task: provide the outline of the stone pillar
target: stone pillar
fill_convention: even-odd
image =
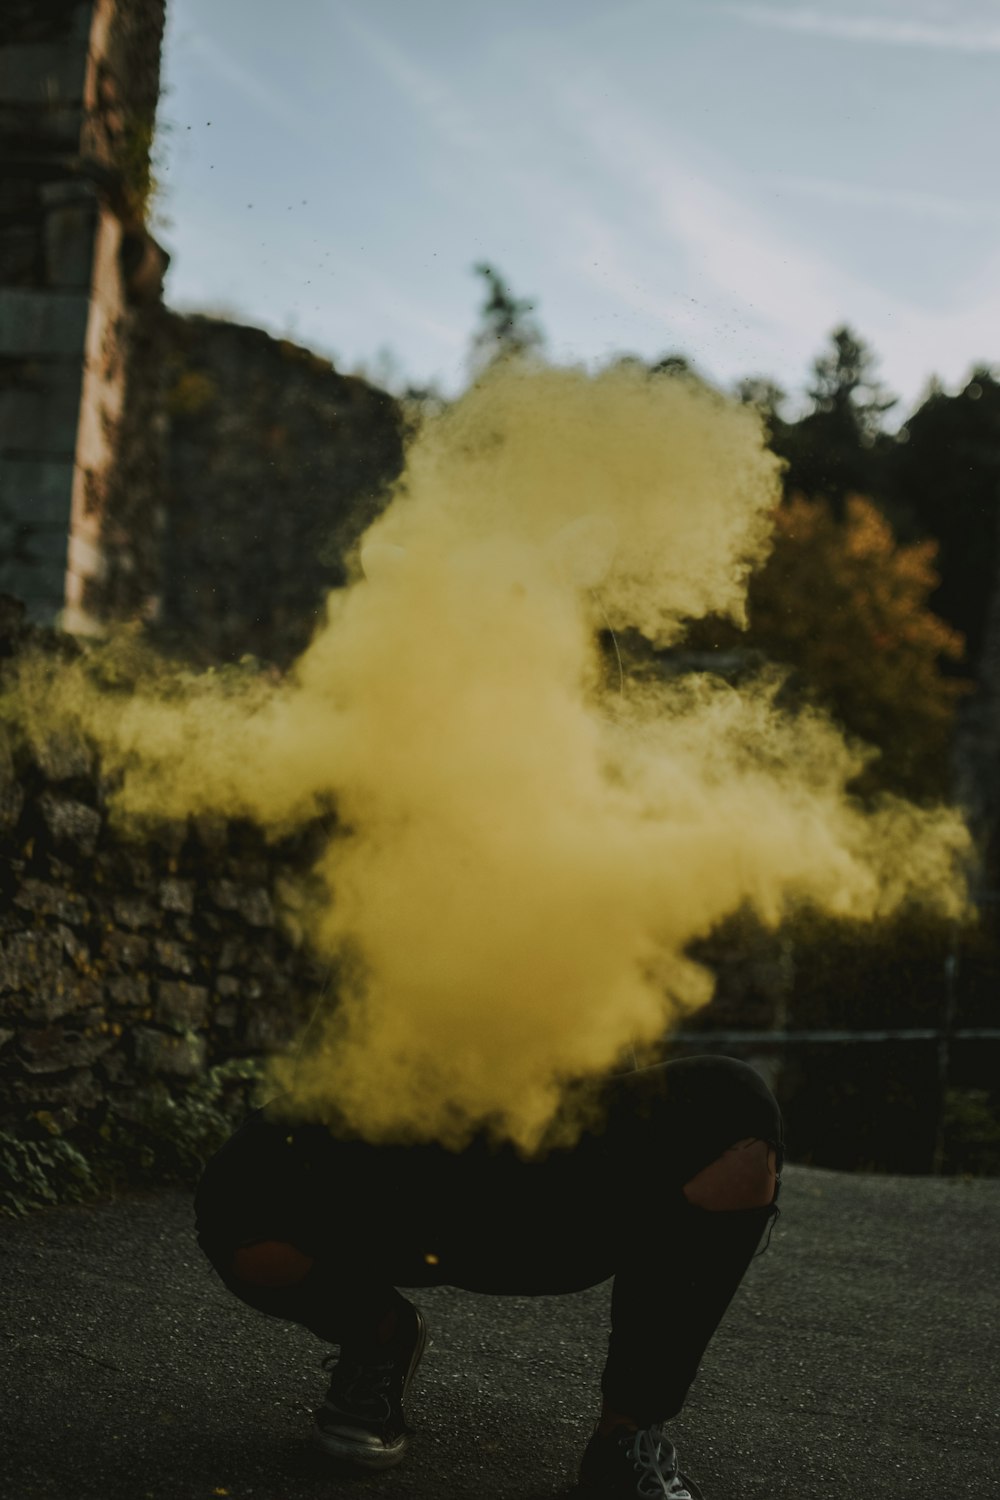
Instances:
[[[0,416],[0,588],[23,599],[33,619],[53,624],[64,606],[70,520],[97,203],[91,186],[65,174],[65,165],[79,149],[85,82],[88,70],[91,5],[54,7],[48,28],[24,19],[19,30],[26,39],[0,48]]]
[[[147,514],[131,536],[116,513],[130,377],[130,350],[138,329],[159,307],[159,276],[134,279],[137,263],[166,263],[144,226],[149,149],[157,92],[164,0],[47,0],[43,5],[11,0],[0,44],[0,590],[23,599],[33,621],[77,631],[92,631],[112,617],[154,614],[158,514]],[[118,587],[123,560],[138,586]],[[135,550],[150,554],[136,567]]]

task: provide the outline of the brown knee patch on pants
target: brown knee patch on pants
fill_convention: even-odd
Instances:
[[[236,1249],[232,1262],[232,1274],[241,1281],[254,1286],[281,1288],[294,1285],[303,1280],[315,1263],[314,1259],[304,1254],[289,1242],[271,1240],[258,1242]]]

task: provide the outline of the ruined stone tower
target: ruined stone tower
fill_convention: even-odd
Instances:
[[[158,93],[165,0],[4,0],[0,22],[0,589],[23,599],[33,620],[88,632],[110,617],[156,617],[159,593],[159,533],[162,527],[160,361],[156,345],[163,336],[160,288],[166,258],[147,231],[146,214],[151,188],[149,155]]]

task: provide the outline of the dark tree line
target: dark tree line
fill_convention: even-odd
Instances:
[[[774,450],[787,460],[786,493],[825,498],[840,516],[848,494],[864,495],[875,502],[902,541],[933,539],[938,545],[937,567],[941,582],[929,600],[931,608],[966,637],[966,659],[962,668],[974,676],[979,663],[988,608],[996,585],[1000,512],[1000,382],[991,368],[975,368],[960,391],[950,395],[934,382],[927,396],[895,432],[886,432],[885,415],[899,405],[875,378],[875,356],[846,326],[833,332],[830,349],[815,361],[808,395],[812,408],[795,423],[780,417],[781,392],[744,384],[742,396],[765,406]]]

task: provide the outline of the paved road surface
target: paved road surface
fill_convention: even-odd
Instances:
[[[196,1249],[187,1197],[171,1193],[41,1213],[22,1223],[0,1222],[0,1496],[7,1500],[234,1500],[552,1500],[572,1494],[576,1463],[592,1422],[607,1319],[608,1286],[570,1298],[496,1299],[443,1289],[420,1293],[434,1336],[410,1401],[418,1436],[404,1467],[355,1483],[332,1474],[308,1440],[311,1408],[325,1388],[321,1344],[303,1330],[262,1317],[229,1296]],[[708,1354],[688,1407],[672,1431],[685,1464],[710,1500],[815,1500],[861,1496],[889,1500],[995,1500],[1000,1493],[1000,1182],[865,1177],[794,1168],[788,1171],[782,1216],[767,1254],[755,1262]],[[625,1205],[642,1232],[642,1204]]]

